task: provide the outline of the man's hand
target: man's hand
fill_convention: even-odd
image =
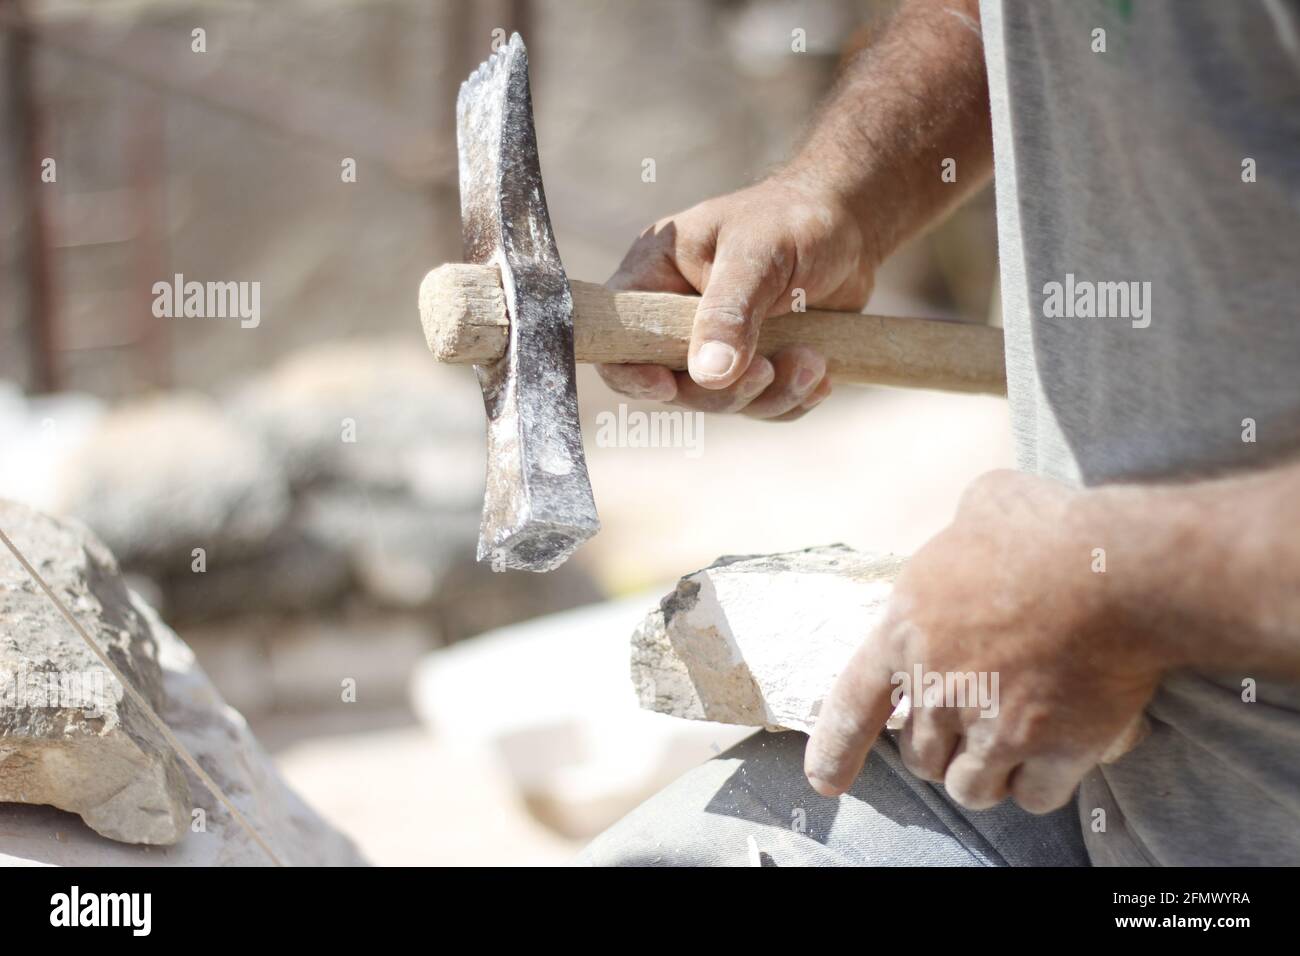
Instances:
[[[637,239],[608,285],[614,289],[702,294],[694,325],[687,373],[649,365],[602,365],[599,372],[612,388],[631,397],[667,401],[708,412],[741,412],[760,419],[793,420],[815,406],[831,392],[824,357],[808,347],[789,347],[768,359],[754,354],[762,321],[791,312],[799,293],[806,308],[858,310],[866,303],[878,258],[850,213],[834,197],[778,175],[755,186],[703,203],[651,226]]]
[[[756,186],[706,202],[657,223],[640,237],[608,284],[615,289],[701,294],[685,374],[654,366],[604,365],[600,373],[615,390],[636,398],[669,401],[705,411],[741,411],[756,418],[786,420],[799,417],[830,394],[823,357],[808,348],[791,347],[769,359],[753,356],[761,322],[792,311],[796,289],[806,307],[860,311],[871,290],[875,269],[888,254],[988,180],[992,159],[988,98],[976,0],[910,0],[902,5],[880,37],[845,68],[800,149],[787,166]],[[960,169],[955,183],[940,176],[945,163]]]
[[[1117,511],[1107,506],[1105,497],[1015,472],[995,472],[978,479],[965,494],[953,524],[919,551],[899,577],[885,620],[845,668],[824,705],[808,748],[805,769],[812,786],[826,796],[847,791],[891,710],[895,674],[913,675],[915,664],[925,673],[998,675],[996,715],[984,716],[973,700],[966,707],[921,705],[919,688],[912,687],[912,712],[899,740],[904,763],[917,777],[943,783],[954,800],[971,809],[987,809],[1010,794],[1024,809],[1042,814],[1066,804],[1084,773],[1107,756],[1128,750],[1145,724],[1141,714],[1164,671],[1178,663],[1173,647],[1134,621],[1123,581],[1133,579],[1132,568],[1100,570],[1094,549],[1115,543]]]

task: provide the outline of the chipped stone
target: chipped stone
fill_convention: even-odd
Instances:
[[[189,824],[191,800],[181,765],[148,719],[6,548],[0,555],[0,745],[0,801],[50,805],[78,814],[94,830],[111,839],[134,843],[169,844],[179,841]],[[156,711],[163,703],[162,675],[153,631],[133,604],[110,552],[92,534],[71,522],[59,522],[20,505],[0,501],[0,526],[124,675]]]
[[[272,858],[196,775],[183,765],[121,688],[96,701],[101,712],[93,718],[77,707],[48,707],[31,697],[10,700],[0,685],[0,865],[267,865]],[[238,712],[227,706],[196,662],[193,653],[140,597],[126,588],[111,554],[97,538],[75,522],[54,520],[17,504],[0,501],[0,526],[82,624],[281,861],[291,865],[357,865],[365,862],[350,842],[319,817],[284,782]],[[100,662],[6,548],[0,554],[0,679],[19,668],[64,674],[94,672]],[[58,811],[77,813],[86,826]]]
[[[632,641],[632,676],[642,708],[680,717],[730,724],[810,731],[837,674],[881,617],[904,559],[896,556],[861,553],[840,544],[780,554],[721,558],[709,567],[685,576],[635,630]],[[902,713],[890,718],[890,726],[900,726]]]

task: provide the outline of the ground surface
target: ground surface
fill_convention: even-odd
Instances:
[[[376,725],[358,732],[354,723],[331,730],[312,717],[314,737],[276,749],[279,734],[298,736],[303,730],[301,719],[273,718],[255,729],[270,748],[285,778],[320,814],[347,832],[370,862],[379,865],[472,865],[477,866],[562,865],[582,846],[550,831],[529,815],[504,769],[491,754],[457,748],[415,724]],[[399,712],[386,716],[396,722],[410,719]]]

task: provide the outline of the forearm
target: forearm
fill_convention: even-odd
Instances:
[[[977,0],[906,0],[879,40],[857,55],[820,111],[805,144],[780,175],[833,193],[850,209],[881,259],[988,180],[992,163],[991,127]],[[944,161],[952,159],[955,181],[944,181]]]
[[[1085,510],[1102,517],[1094,524],[1096,545],[1107,549],[1107,582],[1124,614],[1153,639],[1172,666],[1300,679],[1300,464],[1290,464],[1238,476],[1173,486],[1116,486],[1088,492]]]

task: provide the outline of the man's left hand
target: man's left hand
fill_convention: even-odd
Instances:
[[[1133,620],[1121,578],[1105,570],[1105,549],[1116,522],[1103,497],[1019,472],[1001,471],[982,476],[966,491],[953,524],[920,549],[899,577],[884,621],[857,651],[826,700],[807,750],[805,770],[815,790],[830,797],[848,790],[893,707],[894,674],[937,673],[949,680],[971,673],[997,676],[995,707],[924,700],[919,687],[911,689],[912,712],[899,740],[904,763],[920,778],[943,783],[954,800],[971,809],[989,808],[1009,795],[1026,810],[1043,814],[1067,804],[1080,780],[1093,766],[1130,748],[1145,726],[1143,710],[1171,661],[1169,651]]]

